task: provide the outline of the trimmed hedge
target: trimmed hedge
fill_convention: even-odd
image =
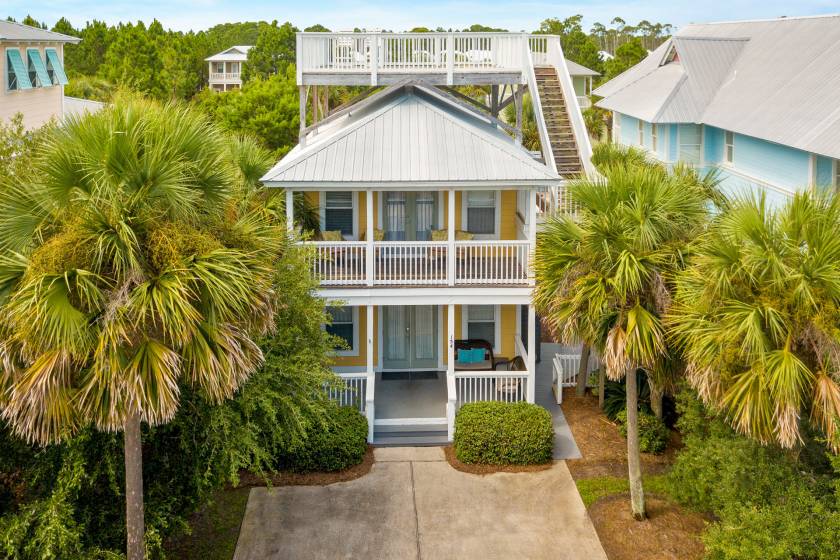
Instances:
[[[646,453],[658,454],[664,451],[667,446],[669,438],[669,432],[664,422],[653,415],[640,410],[638,417],[639,431],[639,441],[640,451]],[[617,414],[617,420],[619,423],[619,430],[622,436],[626,439],[627,435],[626,416],[626,410],[623,410]]]
[[[288,452],[281,460],[281,466],[295,472],[327,472],[343,470],[362,462],[367,448],[368,423],[365,417],[354,407],[336,407],[329,412],[330,419],[323,425],[313,425],[303,442]]]
[[[548,463],[552,458],[554,431],[551,416],[548,411],[537,405],[526,403],[478,402],[462,405],[455,418],[454,444],[456,457],[463,463],[503,465],[523,465]]]

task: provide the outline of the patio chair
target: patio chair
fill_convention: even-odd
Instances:
[[[517,395],[521,390],[521,379],[508,378],[504,379],[497,379],[495,389],[497,393],[504,395]],[[511,360],[509,361],[507,371],[525,371],[527,368],[523,358],[520,356],[516,356]]]

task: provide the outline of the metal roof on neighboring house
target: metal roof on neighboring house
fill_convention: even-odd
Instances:
[[[571,76],[600,76],[600,73],[568,59],[565,59],[568,71]]]
[[[67,96],[64,96],[63,104],[63,112],[65,117],[78,117],[82,116],[86,113],[95,113],[105,107],[105,103],[97,101]]]
[[[79,38],[19,23],[2,20],[0,23],[0,42],[51,42],[78,43],[82,40]]]
[[[594,94],[604,97],[597,105],[653,122],[690,122],[701,123],[835,158],[840,157],[840,15],[688,25],[639,64],[595,90]],[[678,61],[667,63],[670,48],[676,48]],[[681,72],[682,79],[674,79]]]
[[[229,48],[221,52],[206,58],[205,61],[217,62],[230,61],[238,61],[242,62],[247,60],[247,53],[253,47],[246,45],[238,45]]]
[[[367,186],[416,188],[448,185],[469,187],[557,185],[561,178],[539,161],[491,122],[424,86],[416,84],[400,84],[360,103],[345,116],[324,126],[324,130],[307,138],[306,145],[298,145],[261,179],[266,185],[280,187]]]

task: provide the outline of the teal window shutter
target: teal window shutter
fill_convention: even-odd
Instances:
[[[27,51],[27,55],[29,66],[29,77],[31,82],[35,85],[41,87],[49,86],[53,85],[39,50],[35,48],[29,48]]]
[[[21,90],[32,89],[32,85],[30,80],[19,50],[15,49],[9,49],[6,51],[7,57],[7,86],[9,90]]]
[[[52,77],[52,83],[57,85],[59,84],[64,85],[68,84],[68,80],[56,50],[52,48],[48,48],[44,50],[47,57],[47,65],[48,72],[51,72],[50,76]]]

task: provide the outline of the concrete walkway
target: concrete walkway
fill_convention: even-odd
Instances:
[[[327,486],[255,488],[251,491],[236,550],[234,560],[361,559],[436,559],[491,560],[500,559],[607,560],[564,462],[558,462],[550,469],[541,472],[476,476],[456,471],[445,461],[441,447],[419,448],[379,448],[375,450],[376,462],[368,475],[356,480]]]
[[[535,387],[535,403],[547,409],[552,415],[555,434],[553,452],[554,460],[578,459],[582,456],[577,446],[570,428],[552,390],[552,382],[553,368],[552,359],[556,353],[573,352],[578,350],[553,343],[541,343],[541,362],[537,364]]]

